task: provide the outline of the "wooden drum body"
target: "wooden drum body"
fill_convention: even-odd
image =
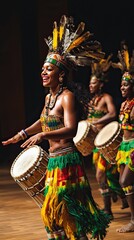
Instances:
[[[94,150],[95,144],[94,146],[94,141],[96,134],[91,128],[91,124],[89,123],[87,123],[89,122],[85,120],[78,122],[78,126],[76,135],[73,139],[74,143],[77,148],[82,154],[83,156],[87,156],[92,153],[93,148]]]
[[[36,145],[35,145],[23,150],[16,158],[12,164],[10,172],[16,183],[32,198],[36,203],[41,208],[44,200],[43,190],[44,192],[45,179],[45,175],[48,159],[48,154],[40,147]]]
[[[114,121],[108,124],[100,130],[100,131],[97,135],[94,142],[95,145],[103,155],[108,162],[112,164],[115,164],[116,162],[116,157],[119,146],[122,140],[123,133],[122,133],[120,124],[116,121]]]

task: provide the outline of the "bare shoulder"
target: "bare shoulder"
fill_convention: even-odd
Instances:
[[[61,99],[62,103],[62,104],[65,108],[65,106],[71,107],[70,108],[75,106],[76,103],[74,93],[67,89],[65,89],[62,94],[61,97],[62,101]]]
[[[64,89],[63,94],[62,92],[62,96],[66,98],[66,97],[69,98],[74,98],[74,93],[72,92],[68,89]]]
[[[112,98],[112,96],[110,94],[106,93],[104,93],[103,96],[107,98]]]
[[[113,100],[113,98],[110,94],[106,93],[103,94],[105,95],[103,95],[105,100],[108,101],[108,100],[111,101]]]

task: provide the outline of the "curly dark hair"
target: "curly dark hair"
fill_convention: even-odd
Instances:
[[[80,82],[69,82],[67,88],[68,86],[68,89],[74,93],[76,101],[77,105],[76,103],[78,115],[79,122],[81,120],[87,119],[88,111],[88,104],[90,100],[90,95],[88,89],[85,88],[85,85]]]

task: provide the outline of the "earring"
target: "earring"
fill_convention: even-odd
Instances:
[[[102,88],[101,86],[99,89],[100,93],[102,89]]]
[[[59,78],[60,83],[64,82],[63,81],[63,77],[61,75]]]

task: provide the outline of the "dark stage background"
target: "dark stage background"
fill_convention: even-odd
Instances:
[[[41,83],[40,71],[47,52],[47,47],[43,39],[52,33],[53,20],[59,21],[62,14],[72,15],[74,17],[76,25],[83,20],[86,24],[86,28],[90,30],[94,35],[96,39],[102,43],[103,49],[107,55],[113,52],[113,59],[117,60],[117,52],[120,47],[120,42],[125,39],[128,44],[130,52],[131,53],[134,46],[134,27],[133,29],[134,18],[133,9],[131,0],[125,1],[117,1],[71,0],[48,0],[18,0],[6,1],[1,1],[0,12],[0,97],[0,141],[5,140],[23,128],[34,122],[39,116],[44,103],[44,95],[45,93]],[[109,83],[107,84],[106,89],[114,98],[117,109],[118,111],[121,101],[122,101],[119,88],[120,86],[120,71],[111,69],[109,77]],[[18,144],[4,147],[0,143],[0,166],[10,166],[17,155],[21,150]],[[85,68],[79,68],[75,77],[75,81],[82,81],[87,87],[89,79],[89,69]]]

